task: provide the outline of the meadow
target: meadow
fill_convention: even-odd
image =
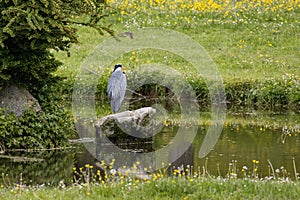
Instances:
[[[299,37],[300,33],[300,2],[296,0],[273,1],[269,0],[237,1],[231,0],[215,1],[211,0],[195,1],[180,0],[150,1],[139,0],[135,1],[119,1],[107,0],[108,8],[103,12],[109,16],[104,23],[110,26],[115,32],[116,36],[125,31],[133,31],[141,28],[154,27],[171,29],[185,34],[202,46],[215,63],[224,82],[227,98],[231,105],[258,105],[260,109],[272,109],[277,107],[290,108],[294,110],[299,110],[300,93],[299,89],[300,79],[299,71],[300,43]],[[202,77],[193,70],[193,66],[183,59],[171,53],[154,50],[140,50],[122,55],[114,63],[122,63],[127,69],[127,77],[134,76],[130,72],[142,64],[159,63],[167,65],[175,69],[185,77],[191,85],[200,99],[205,99],[205,95],[201,95],[206,89]],[[109,35],[105,34],[103,38],[94,30],[84,27],[79,27],[79,43],[71,48],[71,58],[60,52],[55,53],[56,58],[62,61],[64,65],[55,73],[60,76],[66,76],[71,86],[74,81],[79,68],[89,54]],[[105,81],[112,70],[107,69],[101,78],[101,91],[105,91]]]
[[[216,64],[224,83],[229,107],[242,106],[251,106],[250,111],[257,110],[274,110],[299,112],[300,104],[300,13],[300,0],[204,0],[200,1],[184,0],[127,0],[123,1],[113,0],[107,0],[107,7],[103,12],[108,15],[104,23],[111,26],[117,36],[122,32],[134,30],[147,27],[158,27],[170,29],[183,33],[190,37],[204,48]],[[285,177],[270,178],[244,177],[240,178],[228,177],[212,177],[208,175],[192,174],[188,176],[180,176],[176,173],[167,178],[162,174],[157,174],[148,180],[141,180],[130,177],[118,178],[114,176],[107,177],[107,181],[86,181],[81,184],[66,185],[63,183],[57,187],[37,186],[28,186],[20,184],[14,184],[8,187],[0,185],[0,196],[9,199],[135,199],[228,199],[299,199],[300,187],[297,178],[293,181]],[[52,52],[63,64],[54,75],[66,78],[62,83],[62,90],[65,94],[68,102],[70,98],[77,73],[87,56],[103,41],[108,38],[110,34],[99,35],[96,30],[78,25],[79,43],[72,46],[70,50],[70,58],[63,52]],[[208,95],[201,93],[207,89],[200,75],[195,73],[192,66],[183,59],[168,52],[146,50],[129,52],[117,59],[114,63],[121,63],[127,67],[128,78],[133,77],[132,71],[141,64],[160,63],[170,66],[182,74],[196,91],[199,99]],[[279,129],[285,124],[295,127],[295,116],[283,117],[276,121],[262,119],[249,115],[250,123],[266,128],[275,128]],[[107,69],[100,79],[99,93],[105,93],[106,82],[112,69]],[[249,120],[244,121],[235,115],[229,117],[225,125],[240,123],[249,125]],[[109,114],[109,107],[103,107],[102,114]],[[235,108],[229,112],[236,113]]]

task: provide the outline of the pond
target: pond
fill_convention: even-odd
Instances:
[[[182,166],[190,166],[195,171],[216,177],[218,176],[225,177],[236,174],[241,177],[246,174],[253,175],[254,169],[257,176],[261,177],[270,176],[272,172],[271,164],[276,174],[283,176],[287,176],[295,180],[295,175],[294,170],[300,171],[300,144],[299,129],[293,133],[280,129],[267,128],[267,129],[257,126],[253,126],[232,124],[225,126],[216,144],[210,152],[203,158],[199,158],[199,151],[206,134],[207,126],[199,126],[195,137],[192,144],[183,155],[178,155],[178,159],[169,167],[169,172]],[[37,184],[56,185],[62,180],[67,184],[71,184],[74,177],[73,168],[79,168],[89,164],[95,166],[93,170],[101,169],[95,164],[97,160],[90,152],[86,150],[85,146],[94,145],[94,141],[84,144],[75,144],[70,148],[64,150],[46,151],[10,151],[0,155],[0,185],[12,185],[22,180],[23,184],[33,185]],[[155,150],[162,148],[172,140],[178,131],[178,127],[164,127],[159,134],[155,135],[152,141],[135,147],[135,144],[127,141],[119,146],[133,149],[138,154]]]

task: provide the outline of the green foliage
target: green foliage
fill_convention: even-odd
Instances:
[[[279,79],[270,78],[263,81],[258,80],[254,81],[231,82],[225,83],[226,87],[226,96],[227,100],[231,105],[246,106],[254,106],[262,110],[280,110],[288,108],[294,110],[299,110],[300,102],[300,92],[299,88],[300,84],[300,80],[298,75],[288,74]]]
[[[0,0],[0,7],[1,16],[0,23],[0,86],[4,84],[9,79],[14,82],[27,86],[36,86],[40,87],[50,81],[52,72],[54,72],[61,63],[54,58],[50,50],[57,50],[68,51],[70,45],[77,42],[76,29],[71,25],[79,23],[88,26],[92,26],[102,33],[102,30],[111,31],[107,28],[101,26],[98,22],[104,18],[102,14],[103,2],[94,0],[83,1],[79,0],[72,1],[66,0],[52,0],[48,1],[42,0],[27,1],[13,0]],[[81,16],[86,14],[89,18],[83,22],[72,20],[75,16]]]
[[[230,107],[253,107],[262,110],[270,110],[277,111],[285,109],[289,109],[299,111],[300,105],[300,79],[298,75],[292,74],[287,74],[281,78],[283,79],[276,79],[272,78],[264,80],[253,80],[231,81],[225,81],[224,85],[225,89],[227,102]],[[189,77],[187,79],[189,85],[193,88],[199,104],[203,108],[207,108],[211,103],[209,91],[204,79]],[[158,101],[160,97],[165,97],[164,102],[171,96],[165,93],[165,87],[160,86],[153,84],[149,84],[138,88],[135,92],[145,95],[150,104],[146,106],[151,106],[151,99],[154,101]],[[97,92],[100,97],[105,97],[106,85],[105,81],[102,77],[97,89]],[[129,80],[128,85],[133,85],[143,81],[135,79],[137,77],[129,77],[133,80]],[[158,74],[147,77],[143,77],[146,79],[150,79],[154,76],[158,76]],[[133,102],[140,97],[133,95]],[[133,107],[136,106],[142,106],[135,102]],[[175,86],[180,83],[176,83]]]
[[[105,6],[104,1],[94,0],[35,0],[31,1],[11,0],[0,0],[0,10],[1,14],[0,23],[0,88],[8,81],[21,86],[29,88],[30,92],[36,97],[41,105],[43,112],[39,113],[28,111],[18,118],[13,115],[4,115],[3,110],[0,110],[0,123],[1,131],[0,133],[1,145],[7,148],[46,148],[64,145],[68,134],[73,132],[73,125],[70,113],[63,108],[65,103],[62,100],[61,96],[66,92],[70,95],[70,85],[59,78],[54,77],[54,73],[61,64],[53,55],[53,50],[69,52],[70,45],[79,42],[76,33],[78,27],[75,24],[92,27],[101,34],[105,31],[113,34],[110,29],[101,25],[100,21],[106,16],[103,10]]]
[[[263,82],[257,83],[254,88],[251,89],[251,96],[255,98],[253,98],[253,103],[257,104],[261,108],[269,108],[273,109],[282,108],[288,108],[288,107],[292,109],[299,110],[300,102],[300,89],[299,91],[300,82],[299,75],[287,74],[280,79],[282,80],[268,79]]]
[[[1,145],[7,148],[20,148],[24,149],[39,148],[49,148],[65,146],[67,143],[67,138],[74,135],[74,126],[72,117],[70,111],[66,110],[61,95],[61,91],[57,90],[60,86],[57,84],[50,84],[46,85],[38,91],[33,91],[33,95],[37,98],[40,103],[42,110],[43,111],[38,113],[28,110],[18,117],[13,114],[5,115],[3,110],[0,110],[0,125],[1,129],[0,136]]]
[[[238,82],[227,83],[225,84],[226,96],[228,102],[232,105],[242,106],[251,105],[253,104],[254,99],[256,99],[256,97],[254,96],[252,96],[251,89],[256,86],[256,85],[255,81],[244,81],[240,82],[236,81]]]
[[[56,108],[52,113],[48,113],[44,112],[40,113],[36,113],[33,111],[28,111],[20,117],[16,117],[15,115],[11,114],[5,116],[1,109],[0,124],[1,130],[0,134],[1,144],[6,148],[19,148],[23,149],[42,148],[48,148],[59,147],[65,145],[67,141],[67,137],[70,130],[70,120],[67,118],[70,118],[68,113],[62,109]]]
[[[188,78],[188,81],[189,83],[192,87],[195,92],[195,93],[197,97],[198,103],[202,106],[200,107],[205,107],[209,105],[211,103],[210,101],[209,90],[204,80],[205,79],[200,79]]]

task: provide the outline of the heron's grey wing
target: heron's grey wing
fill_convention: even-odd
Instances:
[[[119,91],[118,91],[120,95],[121,101],[123,101],[126,91],[127,83],[126,76],[123,72],[122,75],[120,79],[119,80],[119,88],[118,86]]]
[[[107,94],[110,99],[114,98],[115,96],[115,92],[114,90],[116,89],[114,89],[117,83],[118,83],[119,75],[118,73],[114,72],[113,72],[110,77],[108,83],[107,90]]]
[[[121,101],[123,100],[126,90],[127,83],[126,82],[126,78],[125,74],[124,74],[120,71],[115,71],[111,76],[108,82],[107,92],[110,99],[120,99],[121,97]]]
[[[108,90],[108,95],[110,99],[111,107],[113,112],[115,112],[119,111],[120,108],[125,95],[127,83],[125,73],[124,75],[121,71],[117,71],[117,72],[112,74],[111,78],[109,79]]]

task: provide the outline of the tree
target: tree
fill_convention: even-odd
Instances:
[[[30,88],[43,86],[52,79],[51,73],[57,69],[61,63],[55,59],[51,53],[51,49],[60,50],[68,52],[70,45],[77,42],[76,31],[74,24],[80,24],[93,27],[98,30],[101,35],[105,31],[113,34],[109,27],[105,27],[100,24],[102,19],[107,16],[103,14],[105,4],[103,0],[11,0],[0,0],[0,10],[1,14],[0,25],[0,88],[8,81]],[[81,18],[72,19],[74,16],[85,16]],[[78,19],[82,19],[80,22]]]
[[[67,136],[74,133],[74,128],[73,119],[70,113],[61,106],[62,98],[57,89],[60,85],[56,83],[55,78],[51,74],[62,64],[55,59],[51,52],[54,50],[60,50],[68,52],[70,45],[77,42],[76,28],[75,24],[79,24],[92,27],[98,30],[101,35],[105,31],[113,35],[112,30],[108,27],[101,25],[103,18],[108,16],[104,14],[105,10],[105,4],[103,0],[0,0],[0,10],[1,14],[0,23],[0,89],[7,84],[11,84],[21,86],[27,88],[39,101],[43,111],[38,113],[29,110],[17,117],[12,114],[7,114],[1,106],[0,109],[0,147],[9,148],[47,148],[60,146],[65,144]]]

